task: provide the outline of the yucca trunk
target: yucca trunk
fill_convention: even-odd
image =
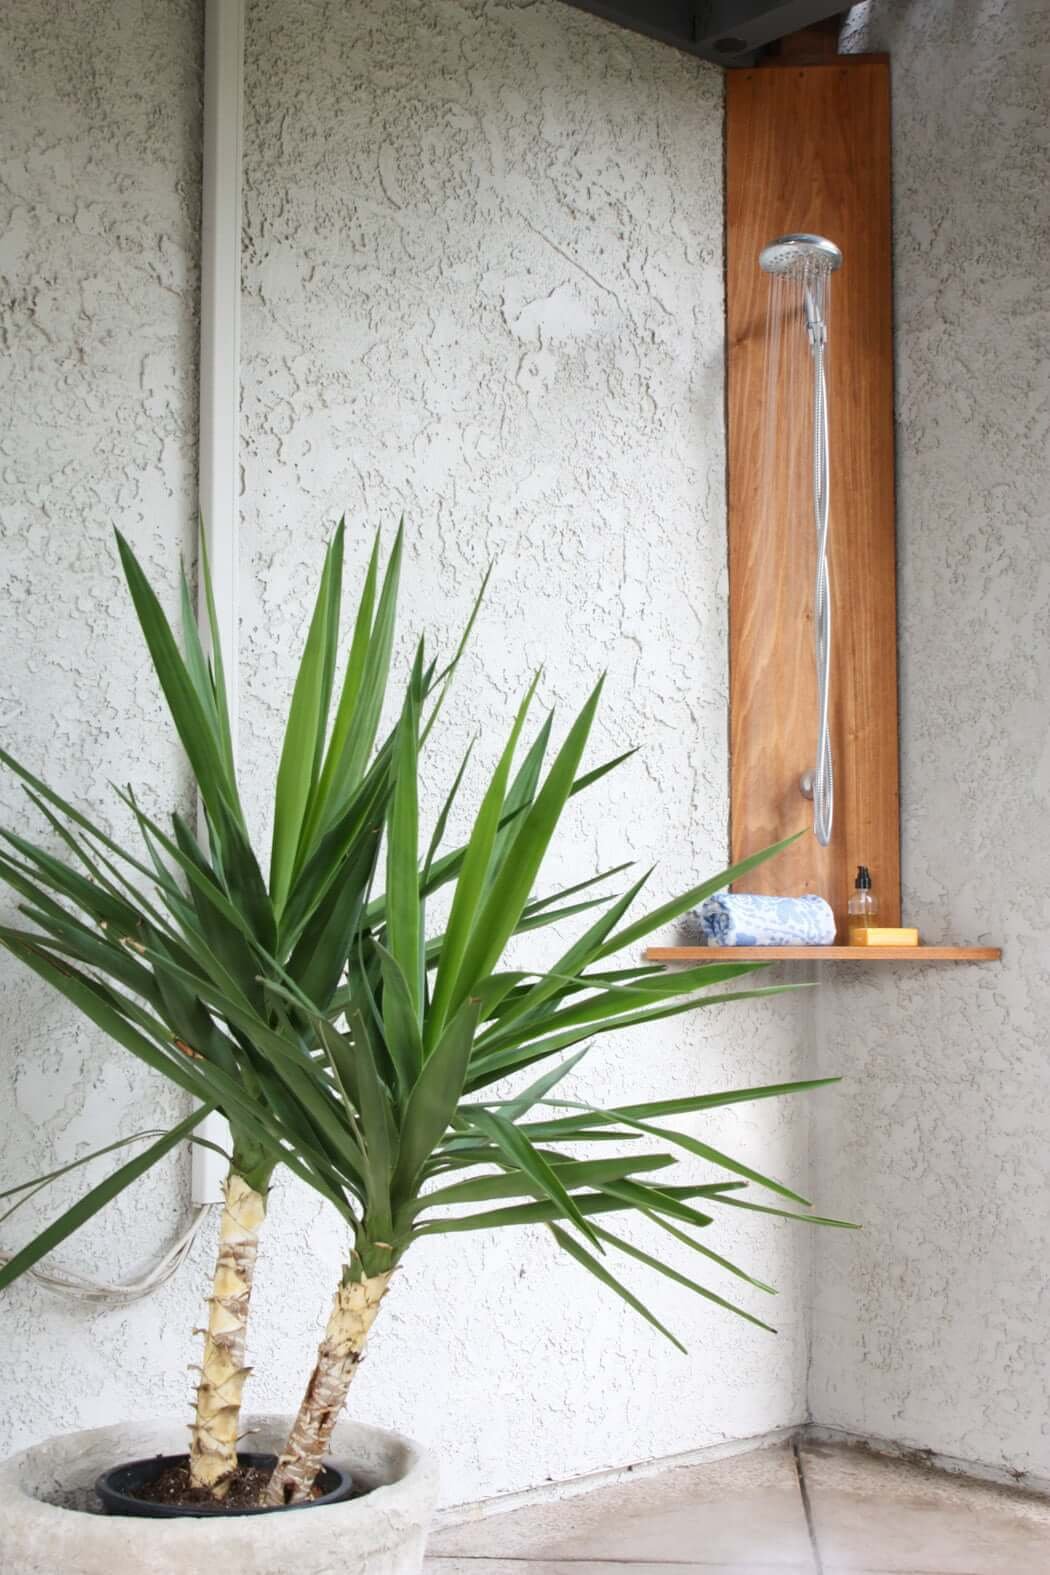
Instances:
[[[232,1168],[223,1186],[224,1202],[221,1216],[219,1250],[214,1274],[194,1418],[191,1428],[190,1471],[194,1485],[207,1489],[215,1499],[224,1499],[236,1467],[243,1385],[251,1370],[246,1363],[246,1333],[260,1232],[266,1213],[266,1179],[254,1177],[255,1184]]]
[[[353,1280],[345,1278],[336,1293],[316,1363],[287,1442],[268,1486],[267,1503],[282,1505],[303,1501],[309,1494],[327,1452],[333,1428],[342,1411],[369,1335],[392,1276],[389,1271]]]

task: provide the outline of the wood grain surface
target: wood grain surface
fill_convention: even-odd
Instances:
[[[727,75],[727,324],[731,766],[731,842],[734,861],[812,822],[812,806],[799,794],[799,777],[815,760],[816,690],[812,637],[812,587],[815,559],[808,448],[791,464],[764,464],[766,389],[765,350],[770,278],[757,266],[760,248],[784,232],[814,232],[834,240],[846,258],[833,280],[828,353],[831,471],[830,573],[833,601],[831,720],[835,776],[835,819],[832,844],[822,850],[812,835],[753,873],[737,889],[788,894],[817,891],[831,903],[844,938],[847,902],[857,864],[868,864],[879,900],[879,923],[900,925],[889,68],[884,59],[854,60],[847,65],[775,66],[732,72]],[[803,340],[791,383],[796,399],[807,400],[811,367]]]

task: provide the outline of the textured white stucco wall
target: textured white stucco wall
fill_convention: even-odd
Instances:
[[[0,546],[5,612],[0,622],[0,720],[5,744],[62,791],[114,825],[122,825],[109,781],[134,781],[153,808],[188,807],[186,772],[168,727],[116,563],[111,527],[122,527],[168,594],[170,608],[180,552],[192,555],[196,497],[196,327],[199,212],[201,7],[196,0],[174,0],[159,9],[140,0],[7,0],[0,25],[0,401]],[[94,1311],[62,1302],[25,1281],[0,1296],[0,1447],[102,1419],[180,1407],[187,1391],[185,1329],[197,1320],[202,1255],[191,1270],[154,1298],[127,1311]],[[0,959],[0,1089],[4,1178],[21,1179],[182,1113],[184,1102],[76,1017],[4,954]],[[176,1159],[63,1249],[63,1265],[102,1278],[131,1278],[169,1244],[188,1221],[188,1165]],[[3,824],[24,824],[31,809],[6,772],[0,782]],[[0,1243],[9,1248],[29,1234],[29,1208],[0,1228]],[[37,1220],[81,1192],[87,1172],[55,1190]],[[6,887],[0,897],[4,922],[20,922]]]
[[[448,644],[490,554],[499,558],[490,604],[430,768],[436,797],[469,733],[483,727],[482,765],[529,669],[545,660],[544,694],[566,717],[602,666],[611,673],[596,751],[641,741],[645,753],[577,814],[556,863],[564,880],[627,856],[660,860],[656,896],[721,862],[726,814],[724,505],[721,400],[721,111],[718,73],[551,3],[301,4],[251,0],[247,100],[244,761],[262,837],[280,714],[323,539],[345,509],[359,567],[367,531],[407,514],[407,620]],[[883,2],[856,20],[853,45],[894,51],[905,907],[928,937],[1003,940],[1001,968],[834,972],[816,1009],[821,1057],[850,1080],[815,1119],[817,1201],[865,1221],[864,1236],[818,1238],[809,1409],[818,1421],[1047,1477],[1044,1155],[1048,799],[1047,323],[1046,20],[1032,8]],[[170,593],[177,554],[193,547],[200,4],[13,2],[0,55],[0,326],[3,336],[0,530],[9,610],[1,631],[4,737],[61,787],[110,814],[107,779],[131,776],[160,807],[185,798],[186,786],[114,568],[109,526],[121,523]],[[541,1233],[422,1248],[410,1261],[354,1396],[356,1415],[407,1428],[441,1446],[452,1501],[759,1432],[805,1414],[809,1238],[757,1224],[735,1231],[742,1256],[782,1287],[774,1342],[656,1283],[650,1298],[692,1347],[684,1361],[556,1256]],[[181,1407],[208,1250],[203,1245],[175,1283],[128,1311],[85,1311],[22,1283],[0,1299],[0,1448],[59,1429]],[[0,1048],[6,1172],[24,1175],[175,1112],[179,1103],[6,963]],[[579,1088],[604,1098],[801,1075],[811,1037],[807,1005],[730,1009],[598,1050]],[[340,1242],[314,1202],[282,1184],[275,1199],[253,1338],[256,1404],[291,1403],[301,1382]],[[62,1251],[65,1264],[120,1277],[144,1265],[186,1220],[188,1166],[177,1160]],[[786,1177],[804,1179],[808,1110],[735,1111],[707,1130]]]
[[[723,862],[726,814],[725,570],[722,425],[721,84],[718,73],[553,4],[249,4],[246,174],[244,765],[261,838],[283,704],[323,539],[345,509],[359,569],[367,532],[407,514],[406,621],[449,645],[490,554],[499,558],[488,610],[430,767],[436,797],[472,730],[484,727],[480,772],[531,668],[547,663],[543,694],[565,720],[603,667],[611,674],[594,756],[639,741],[645,753],[575,816],[550,875],[557,885],[628,856],[660,863],[653,900]],[[108,529],[120,522],[170,591],[178,552],[193,550],[200,5],[86,1],[46,9],[25,0],[5,12],[4,161],[0,174],[7,387],[15,423],[4,435],[4,551],[14,610],[6,622],[4,729],[18,751],[101,810],[111,803],[105,781],[130,776],[164,807],[186,788],[114,569]],[[691,1345],[683,1359],[534,1234],[420,1249],[410,1261],[354,1395],[355,1414],[408,1429],[442,1448],[452,1501],[761,1432],[804,1415],[806,1237],[743,1219],[721,1239],[780,1288],[774,1340],[630,1268],[628,1276]],[[1,1299],[0,1445],[66,1428],[182,1407],[207,1253],[202,1248],[172,1286],[128,1311],[87,1313],[21,1283]],[[8,1099],[6,1170],[23,1175],[170,1113],[174,1102],[31,982],[7,969],[0,1058]],[[790,1003],[711,1011],[702,1020],[601,1047],[580,1088],[601,1097],[779,1080],[801,1074],[808,1038],[803,1007]],[[253,1404],[292,1403],[301,1387],[341,1244],[313,1201],[280,1186],[259,1273]],[[174,1162],[163,1181],[145,1180],[109,1223],[65,1246],[62,1262],[109,1277],[140,1267],[185,1221],[187,1167]],[[805,1180],[807,1111],[770,1105],[727,1113],[704,1130],[786,1178]]]
[[[1050,807],[1050,563],[1047,504],[1050,491],[1050,304],[1046,267],[1050,190],[1046,111],[1050,86],[1050,18],[1045,8],[978,0],[877,0],[852,43],[893,52],[904,909],[926,938],[1002,942],[1001,966],[838,970],[820,994],[822,1054],[850,1077],[817,1125],[820,1195],[865,1221],[865,1233],[849,1242],[822,1236],[816,1266],[811,1412],[819,1422],[1050,1477],[1046,1182],[1050,991],[1047,812]]]
[[[722,379],[721,73],[553,3],[300,4],[253,0],[248,9],[244,364],[245,508],[245,765],[260,823],[287,684],[324,538],[345,510],[359,570],[372,529],[407,517],[406,627],[429,629],[447,651],[490,555],[497,559],[492,595],[427,773],[435,803],[473,729],[483,729],[477,782],[533,668],[545,662],[542,696],[567,720],[603,667],[610,672],[593,758],[641,742],[645,753],[575,814],[550,866],[555,885],[628,858],[661,864],[652,888],[659,897],[724,863],[727,771]],[[691,1346],[683,1359],[556,1252],[547,1236],[468,1238],[411,1255],[354,1396],[354,1414],[405,1427],[443,1449],[448,1498],[462,1499],[762,1431],[804,1413],[806,1240],[763,1224],[723,1234],[780,1286],[774,1341],[645,1275],[628,1275]],[[795,1003],[736,1008],[600,1048],[578,1086],[596,1097],[764,1081],[798,1072],[805,1043],[803,1018]],[[331,1235],[288,1194],[275,1227],[290,1249],[309,1231],[294,1277],[264,1273],[263,1307],[280,1302],[298,1351],[331,1279]],[[770,1107],[711,1125],[723,1140],[785,1174],[805,1176],[805,1110]]]

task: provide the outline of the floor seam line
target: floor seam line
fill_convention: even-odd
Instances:
[[[792,1450],[797,1480],[810,1544],[817,1575],[825,1575],[823,1562],[817,1538],[812,1505],[805,1474],[799,1438],[797,1436],[792,1442]]]
[[[523,1555],[486,1553],[482,1554],[440,1554],[426,1555],[426,1564],[465,1562],[492,1563],[580,1565],[594,1568],[609,1567],[629,1569],[641,1566],[652,1568],[683,1569],[702,1572],[706,1569],[723,1569],[727,1567],[723,1561],[672,1560],[648,1557],[627,1559],[585,1556],[553,1557],[547,1554]],[[788,1575],[805,1575],[798,1564],[770,1567],[782,1569]],[[857,1575],[869,1575],[869,1572],[861,1571]]]
[[[705,1569],[722,1569],[726,1567],[723,1561],[674,1560],[649,1557],[625,1559],[587,1556],[552,1557],[546,1554],[524,1555],[486,1553],[482,1554],[465,1554],[428,1554],[425,1562],[430,1564],[462,1562],[530,1564],[535,1563],[567,1565],[576,1564],[594,1567],[636,1568],[640,1566],[701,1571]],[[786,1575],[794,1575],[802,1570],[800,1565],[791,1564],[781,1566]]]

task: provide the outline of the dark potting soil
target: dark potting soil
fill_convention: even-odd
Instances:
[[[144,1502],[180,1506],[206,1505],[214,1506],[215,1502],[207,1490],[193,1485],[187,1465],[168,1468],[155,1478],[138,1489],[128,1489],[128,1496]],[[271,1473],[268,1469],[255,1466],[239,1466],[232,1479],[226,1495],[222,1502],[227,1508],[241,1510],[261,1507]],[[323,1495],[321,1489],[316,1483],[310,1497],[316,1499]]]

